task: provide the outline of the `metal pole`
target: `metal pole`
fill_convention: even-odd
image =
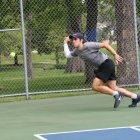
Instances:
[[[26,46],[25,37],[24,22],[23,8],[23,4],[22,0],[20,0],[20,8],[21,20],[21,24],[22,28],[21,26],[22,34],[22,45],[23,49],[24,63],[24,74],[25,78],[24,76],[25,80],[25,87],[26,99],[28,99],[28,94],[29,96],[28,89],[28,81],[27,66],[27,61]]]
[[[0,29],[0,32],[4,32],[15,31],[21,31],[21,29],[20,28],[17,28],[13,29]]]
[[[134,26],[135,34],[135,38],[136,52],[137,63],[138,75],[138,86],[140,90],[140,71],[139,58],[139,51],[138,38],[138,33],[137,24],[137,20],[136,7],[136,0],[133,0],[133,4],[134,16]]]

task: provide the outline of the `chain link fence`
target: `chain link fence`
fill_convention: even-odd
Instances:
[[[23,59],[22,46],[21,29],[20,10],[19,1],[17,0],[3,0],[1,1],[0,2],[0,7],[1,11],[0,12],[0,95],[14,94],[19,93],[23,93],[24,91],[24,74]]]
[[[24,22],[26,49],[26,53],[23,53],[22,43],[21,20],[20,2],[22,2],[22,0],[2,0],[0,3],[1,12],[0,13],[0,83],[0,95],[9,95],[11,96],[24,94],[26,92],[33,94],[48,93],[72,91],[91,90],[91,84],[94,77],[94,68],[88,64],[84,63],[79,57],[68,59],[64,58],[63,45],[63,38],[75,32],[79,32],[83,33],[86,40],[89,41],[95,41],[100,42],[104,40],[108,40],[112,47],[117,50],[120,55],[124,57],[123,63],[116,67],[118,80],[117,81],[119,85],[129,86],[138,85],[139,87],[139,61],[138,42],[140,42],[140,2],[133,0],[39,0],[23,0],[23,4]],[[102,50],[106,53],[112,58],[109,52]],[[28,80],[25,73],[27,67]],[[69,46],[72,51],[73,47]],[[27,80],[28,84],[24,81]],[[23,61],[27,60],[26,63]]]

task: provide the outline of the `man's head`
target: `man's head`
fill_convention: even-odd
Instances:
[[[70,40],[72,40],[72,42],[75,48],[79,48],[83,45],[84,41],[84,37],[83,34],[79,33],[74,33],[74,34],[69,36]]]

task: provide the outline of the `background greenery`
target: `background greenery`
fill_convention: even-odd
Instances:
[[[84,84],[85,78],[84,72],[70,73],[65,73],[65,68],[68,60],[64,58],[63,49],[63,37],[67,35],[68,31],[68,19],[70,18],[68,12],[71,9],[66,6],[66,0],[54,0],[50,1],[40,0],[25,0],[24,3],[25,26],[26,38],[31,44],[32,61],[30,60],[32,64],[32,79],[29,78],[29,92],[35,92],[55,90],[72,89],[86,88],[90,88],[92,84]],[[24,75],[23,58],[22,47],[21,32],[0,32],[0,95],[19,93],[24,93]],[[114,0],[98,0],[98,23],[103,23],[103,25],[109,25],[102,28],[98,27],[97,37],[97,41],[101,41],[103,39],[110,39],[112,43],[115,37],[113,36],[111,39],[110,31],[114,30],[115,19],[114,10]],[[20,17],[19,0],[7,0],[3,1],[0,1],[1,16],[0,19],[0,29],[13,28],[19,28],[21,24]],[[76,16],[81,15],[81,31],[84,32],[86,31],[86,19],[87,17],[85,0],[81,6],[81,0],[74,0],[71,6],[75,9],[71,13]],[[138,33],[140,33],[140,2],[137,0],[137,9],[138,29]],[[15,52],[17,58],[10,57],[10,52]],[[31,38],[29,38],[31,32],[32,34]],[[116,45],[112,46],[116,49]],[[140,34],[138,34],[139,38],[140,40]]]

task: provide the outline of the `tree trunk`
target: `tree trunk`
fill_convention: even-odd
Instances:
[[[87,10],[87,25],[86,29],[87,27],[86,37],[87,41],[94,41],[95,43],[96,39],[96,33],[97,21],[98,11],[98,7],[97,0],[86,0]],[[88,63],[86,63],[85,66],[85,74],[86,78],[85,83],[91,83],[95,77],[94,72],[95,67]]]
[[[68,14],[67,25],[67,32],[69,35],[76,32],[81,32],[81,16],[79,13],[77,17],[76,12],[76,10],[73,3],[74,3],[73,0],[65,0],[65,1],[67,8],[68,12],[67,10]],[[65,70],[65,72],[78,72],[83,71],[85,70],[84,63],[79,57],[77,57],[73,58],[67,59],[67,64]],[[70,47],[71,51],[73,48],[71,45]]]
[[[32,53],[31,44],[31,29],[28,28],[26,39],[27,49],[26,47],[27,53],[27,66],[28,74],[28,78],[32,79],[33,78],[32,71],[32,55],[31,51]]]
[[[131,0],[115,0],[116,17],[116,21],[117,31],[116,30],[117,36],[117,49],[118,53],[124,58],[123,64],[122,62],[117,68],[117,75],[118,79],[117,80],[118,84],[122,85],[125,84],[134,84],[138,83],[137,67],[136,58],[135,38],[134,35],[134,16],[133,5],[133,1]]]
[[[18,56],[16,52],[14,59],[14,65],[17,66],[19,65],[18,60]]]
[[[31,8],[31,2],[30,4],[29,0],[27,0],[26,3],[26,19],[27,27],[26,40],[26,44],[27,58],[27,66],[28,78],[32,79],[33,78],[32,69],[32,54],[31,51],[32,53],[31,45],[32,47],[31,40],[31,35],[32,31],[31,26],[32,17]]]
[[[56,65],[59,65],[59,49],[57,48],[56,47],[55,54]]]

